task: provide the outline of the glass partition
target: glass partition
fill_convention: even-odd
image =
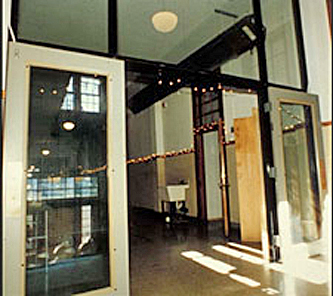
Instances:
[[[120,55],[149,60],[161,61],[169,63],[178,64],[194,52],[205,45],[219,35],[227,30],[244,17],[252,14],[252,0],[246,0],[227,1],[219,0],[202,1],[198,0],[151,1],[139,0],[123,0],[118,2],[118,49]]]
[[[297,48],[297,44],[294,15],[292,4],[292,0],[261,0],[263,23],[267,30],[266,37],[266,46],[267,66],[269,82],[300,88],[301,86],[300,75],[299,58]]]
[[[28,151],[28,160],[26,190],[26,295],[69,295],[110,286],[108,211],[108,191],[106,171],[106,77],[39,68],[31,68]]]
[[[221,67],[221,71],[223,74],[227,74],[240,77],[258,80],[260,79],[259,75],[258,56],[257,48],[256,47],[251,50],[248,51],[240,56],[239,58],[231,60]]]
[[[51,1],[39,0],[20,0],[18,10],[18,37],[27,40],[32,41],[43,42],[52,44],[84,49],[100,52],[108,52],[108,0],[91,0],[87,1],[75,0],[68,1],[64,0]]]

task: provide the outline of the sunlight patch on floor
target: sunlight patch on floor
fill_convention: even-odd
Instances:
[[[245,250],[243,251],[248,251],[258,255],[263,255],[263,252],[260,250],[244,245],[239,244],[232,242],[228,242],[227,245],[230,246],[240,249]]]
[[[231,249],[227,247],[220,245],[216,245],[212,247],[214,250],[226,255],[251,263],[258,265],[262,265],[264,264],[264,260],[255,256],[250,255],[236,250]]]
[[[252,288],[258,287],[262,285],[258,282],[251,279],[247,277],[238,275],[233,273],[229,275],[230,278],[238,282],[246,285]]]
[[[203,254],[197,251],[185,251],[181,253],[181,257],[182,256],[186,258],[189,259],[199,258],[204,256]]]
[[[203,256],[205,257],[194,258],[193,261],[214,271],[221,274],[227,274],[232,271],[237,269],[235,268],[237,267],[232,266],[221,261],[208,256]]]

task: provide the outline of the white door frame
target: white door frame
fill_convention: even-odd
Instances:
[[[29,107],[29,91],[30,67],[36,66],[46,68],[107,76],[107,153],[108,199],[109,203],[110,287],[85,293],[81,295],[129,295],[128,222],[127,215],[126,146],[125,77],[123,61],[72,52],[17,43],[10,43],[8,57],[8,81],[5,111],[4,129],[3,206],[3,296],[16,296],[25,295],[25,252],[26,206],[25,195],[27,159]]]
[[[321,240],[317,240],[312,243],[300,243],[296,245],[292,243],[291,235],[290,215],[289,217],[290,209],[287,199],[287,195],[285,177],[286,172],[285,167],[283,147],[281,118],[279,110],[281,103],[290,103],[310,106],[313,124],[314,142],[316,152],[315,156],[318,176],[319,194],[321,209],[324,201],[326,183],[324,155],[320,117],[318,96],[301,92],[272,87],[268,87],[269,101],[271,105],[271,121],[273,130],[272,135],[274,162],[276,170],[276,194],[279,232],[281,252],[281,258],[283,262],[288,262],[289,257],[295,258],[295,256],[306,258],[310,255],[318,254],[322,252],[321,247]]]

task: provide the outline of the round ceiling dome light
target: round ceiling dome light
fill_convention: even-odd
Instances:
[[[62,124],[63,129],[67,131],[72,131],[75,127],[75,123],[71,121],[64,121]]]
[[[178,16],[174,12],[168,11],[162,11],[155,13],[152,17],[152,21],[154,28],[158,31],[162,33],[169,33],[173,31],[177,27],[178,21]]]

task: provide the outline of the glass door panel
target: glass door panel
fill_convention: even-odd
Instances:
[[[2,296],[66,295],[129,295],[126,171],[126,156],[124,63],[116,60],[17,43],[9,45],[8,78],[4,135],[4,174],[3,249],[4,255]]]
[[[95,76],[63,71],[32,67],[30,73],[30,98],[28,148],[26,199],[26,295],[67,295],[109,286],[110,276],[108,236],[108,194],[106,170],[106,77]]]
[[[269,88],[269,99],[272,107],[271,116],[273,131],[273,148],[276,177],[277,204],[282,260],[287,260],[288,257],[300,256],[304,258],[321,253],[320,238],[321,238],[322,202],[326,187],[325,172],[319,114],[318,100],[316,96],[293,91]]]
[[[320,237],[321,216],[318,184],[314,142],[313,135],[313,125],[311,111],[311,107],[302,104],[280,103],[280,112],[283,143],[283,147],[285,171],[285,178],[287,194],[287,199],[290,206],[291,231],[293,243],[314,241]]]

